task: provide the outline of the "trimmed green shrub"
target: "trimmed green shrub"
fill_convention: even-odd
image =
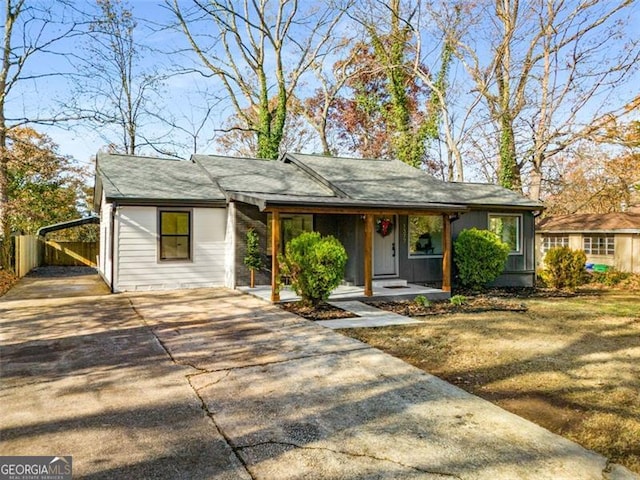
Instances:
[[[458,269],[458,276],[462,286],[474,289],[478,289],[497,278],[504,271],[510,247],[491,231],[473,228],[461,231],[454,243],[454,261]]]
[[[326,300],[330,294],[340,283],[344,277],[344,273],[347,260],[347,254],[341,243],[332,236],[322,237],[318,232],[304,232],[286,245],[285,254],[281,259],[282,268],[281,275],[290,277],[290,282],[293,289],[302,299],[303,303],[314,305]]]
[[[548,250],[545,255],[544,260],[545,267],[544,272],[544,278],[548,285],[555,289],[567,288],[572,289],[578,286],[584,282],[585,272],[586,255],[584,251],[580,250],[573,250],[568,247],[555,247]]]
[[[429,307],[431,306],[431,302],[423,295],[417,295],[414,300],[414,301],[418,306],[423,307]]]
[[[450,302],[451,304],[456,306],[460,306],[466,303],[467,302],[467,298],[465,296],[461,295],[455,295],[450,298]]]
[[[255,270],[261,270],[264,266],[259,243],[259,238],[257,234],[253,229],[249,229],[246,234],[246,254],[244,258],[244,263],[250,270],[251,277],[250,278],[250,287],[254,289],[255,283]]]
[[[631,278],[632,274],[627,272],[622,272],[613,268],[604,272],[593,272],[590,279],[592,282],[601,284],[610,287],[616,287],[627,280],[627,279]]]

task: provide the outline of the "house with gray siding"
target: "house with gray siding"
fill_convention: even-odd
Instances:
[[[399,161],[379,159],[360,159],[286,153],[279,161],[194,154],[189,161],[107,154],[97,156],[95,198],[101,221],[99,272],[114,291],[167,289],[215,286],[235,287],[249,285],[249,272],[243,262],[246,249],[246,233],[250,228],[257,232],[267,267],[256,275],[257,284],[274,285],[279,273],[278,254],[283,252],[288,241],[304,231],[311,230],[336,237],[344,245],[349,257],[344,280],[346,284],[363,286],[365,295],[371,295],[371,282],[393,279],[450,290],[455,278],[452,256],[453,242],[461,230],[474,227],[493,230],[511,246],[507,267],[495,285],[532,286],[535,278],[534,214],[542,209],[542,205],[497,185],[443,182]],[[272,288],[272,300],[279,300],[277,289]]]

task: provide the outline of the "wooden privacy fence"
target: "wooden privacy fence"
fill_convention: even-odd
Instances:
[[[88,266],[95,267],[98,248],[97,242],[59,242],[51,240],[44,241],[44,264],[55,266]]]
[[[15,270],[16,274],[19,278],[23,277],[33,269],[41,265],[41,261],[42,243],[40,239],[37,235],[21,235],[15,237]]]
[[[19,278],[23,277],[33,269],[41,265],[60,266],[88,266],[95,267],[98,248],[98,242],[59,242],[51,240],[45,240],[36,235],[23,235],[15,237],[15,268],[16,274]]]

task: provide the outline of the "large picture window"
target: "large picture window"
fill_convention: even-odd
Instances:
[[[427,215],[423,216],[409,216],[408,221],[408,248],[410,257],[415,257],[433,255],[442,255],[443,251],[442,242],[443,218],[439,215]]]
[[[510,249],[510,253],[521,253],[521,215],[513,214],[490,214],[489,216],[488,223],[489,229],[498,235],[502,241],[509,245]]]
[[[280,215],[281,230],[280,253],[284,254],[286,245],[289,241],[303,233],[313,231],[313,215],[309,214],[295,215],[287,215]],[[267,235],[267,242],[268,254],[271,255],[272,245],[272,216],[269,212],[267,216],[267,227],[266,231]]]
[[[175,211],[163,210],[159,212],[159,222],[160,226],[159,231],[160,255],[160,260],[191,260],[191,211]]]
[[[583,239],[584,250],[586,254],[595,255],[614,255],[615,250],[614,237],[613,235],[596,235],[592,236],[585,236]]]

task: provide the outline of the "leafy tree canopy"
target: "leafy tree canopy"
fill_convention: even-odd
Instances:
[[[15,128],[11,133],[6,152],[9,158],[8,165],[8,219],[11,231],[32,234],[43,226],[80,217],[78,199],[82,192],[82,170],[71,162],[70,158],[57,154],[57,146],[49,137],[30,128]]]

